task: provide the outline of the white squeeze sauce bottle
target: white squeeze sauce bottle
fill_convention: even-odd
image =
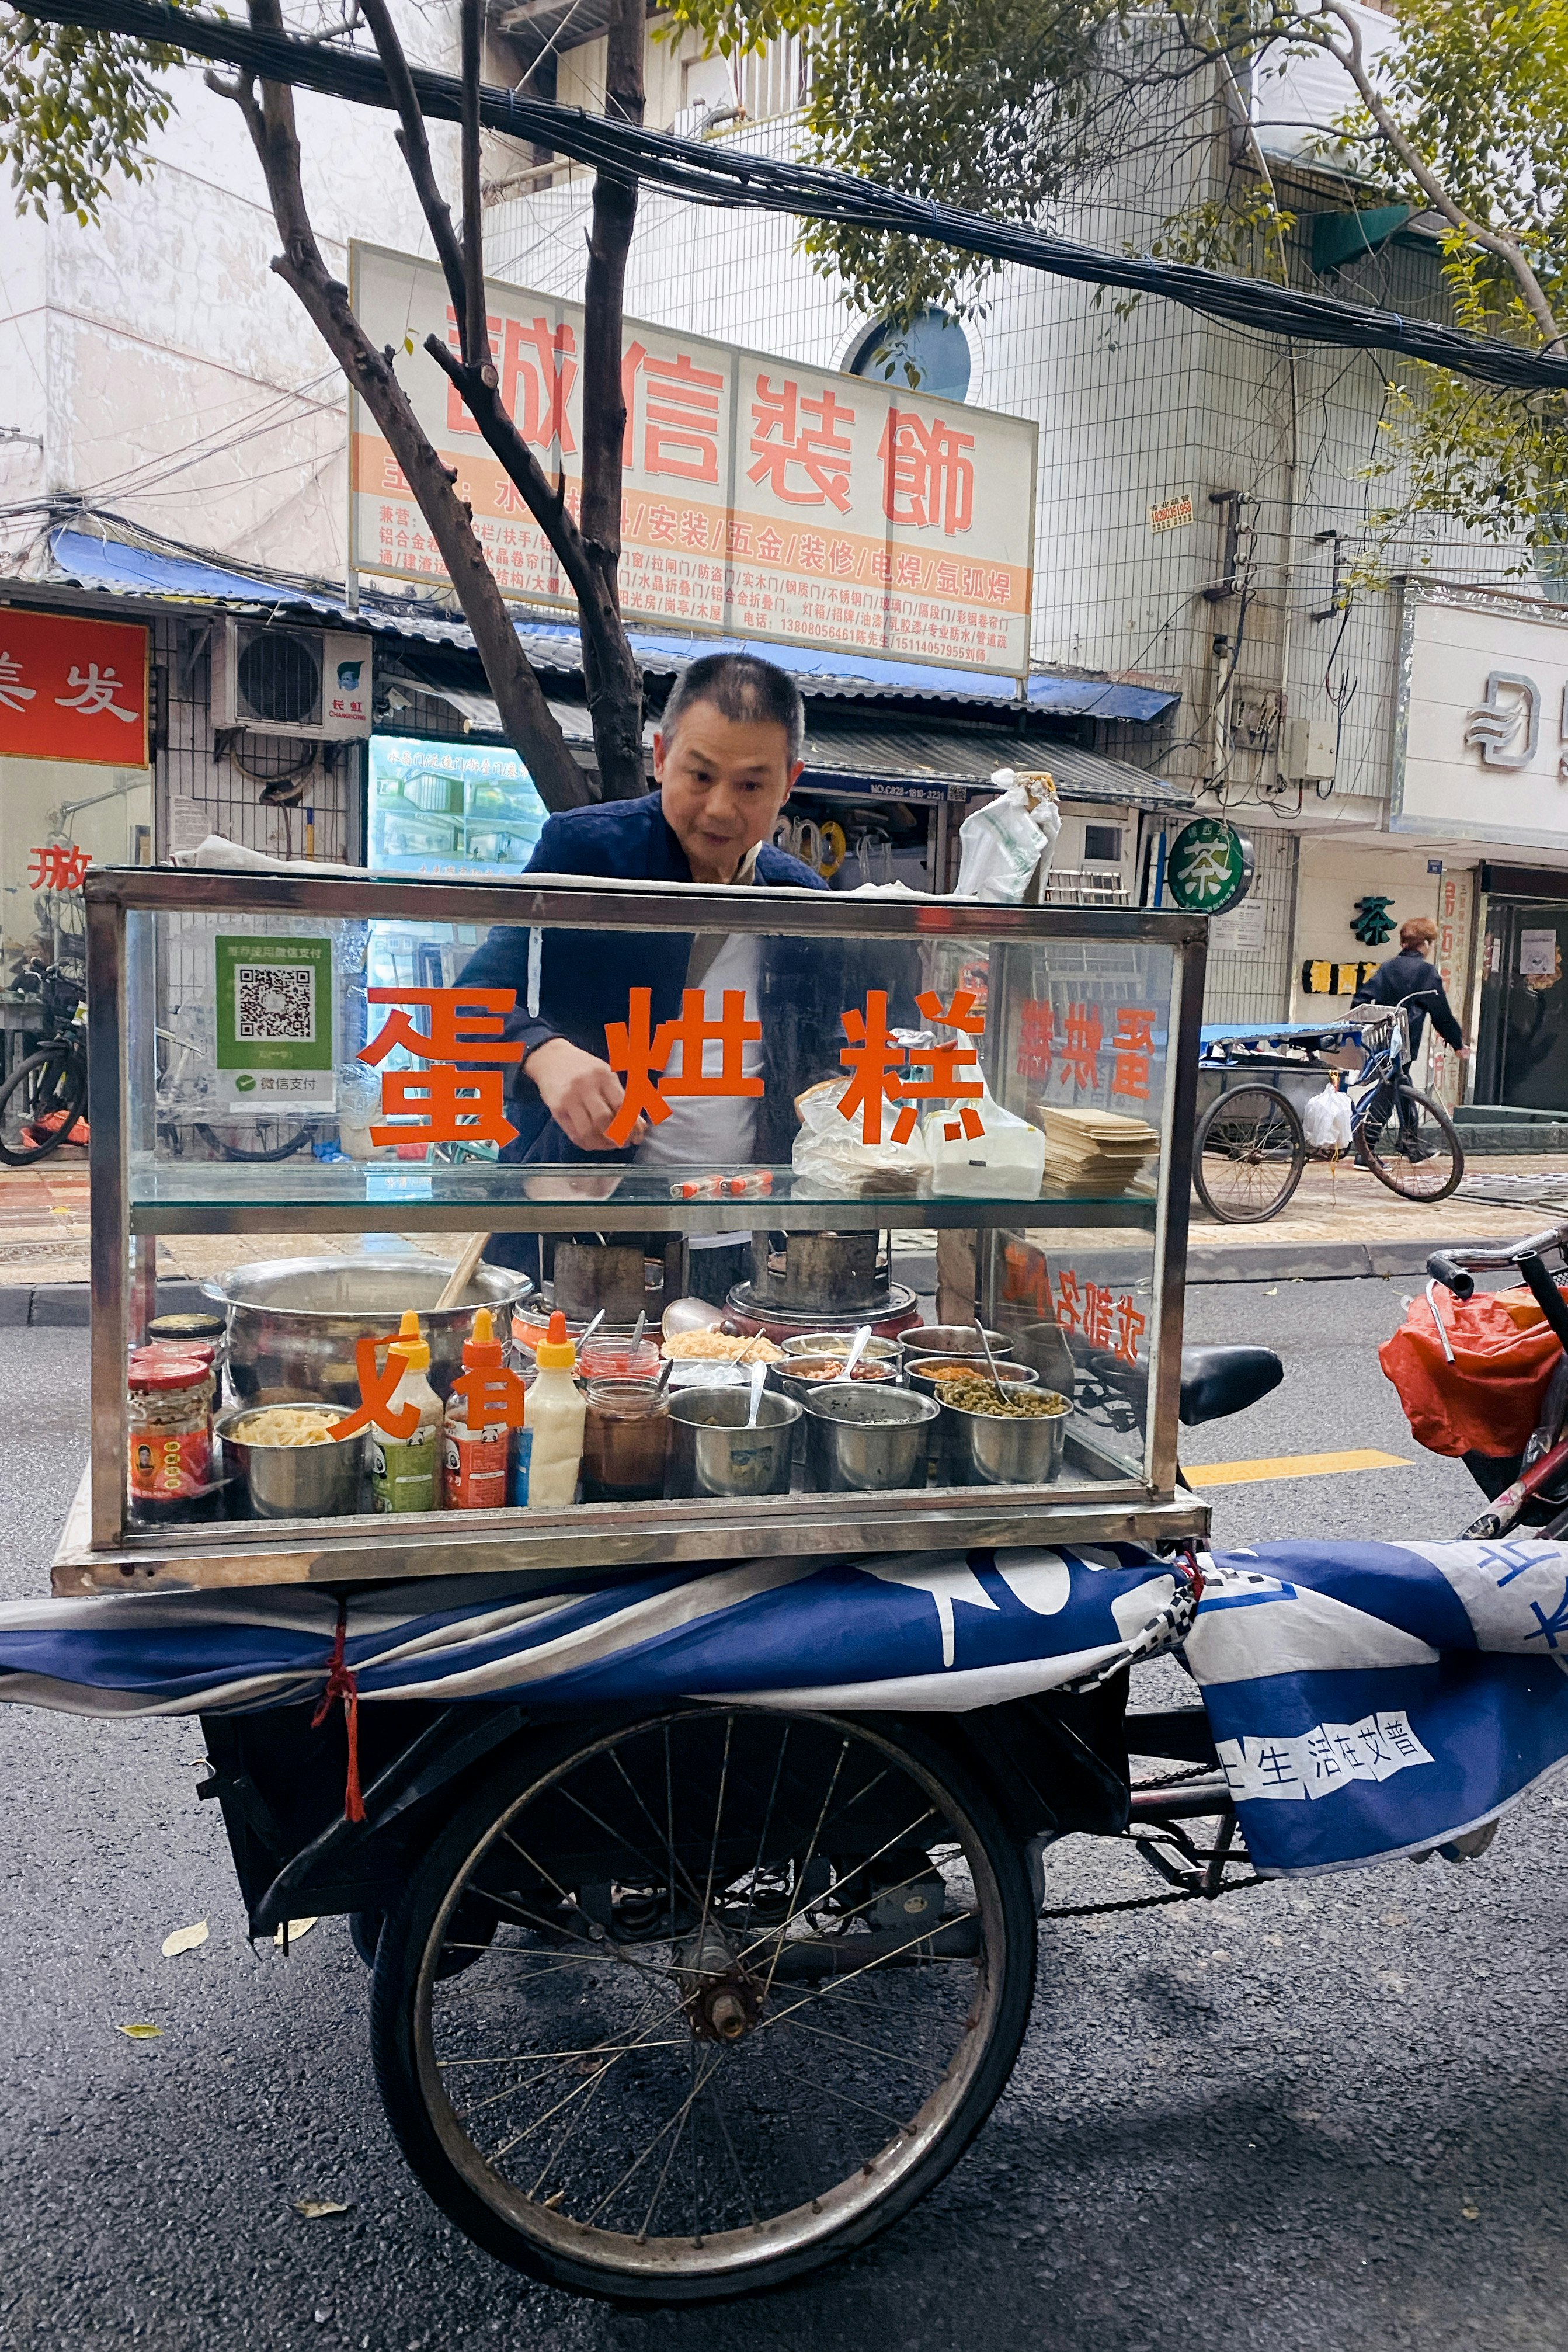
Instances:
[[[552,1313],[546,1339],[536,1347],[538,1376],[527,1394],[524,1428],[531,1439],[528,1459],[527,1508],[548,1508],[571,1505],[575,1498],[584,1435],[585,1401],[573,1378],[577,1357],[576,1347],[567,1335],[564,1313]]]

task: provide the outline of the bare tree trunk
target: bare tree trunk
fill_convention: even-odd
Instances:
[[[584,669],[605,798],[632,796],[645,790],[642,741],[642,680],[620,624],[619,575],[626,406],[622,387],[623,281],[639,199],[636,179],[596,173],[585,289],[581,532],[600,607],[614,612],[615,630],[583,631]],[[609,26],[605,110],[607,117],[642,126],[644,107],[643,58],[646,23],[645,0],[618,0]]]
[[[350,383],[364,399],[391,447],[429,527],[469,625],[507,733],[552,813],[584,804],[594,797],[522,651],[509,614],[472,526],[472,509],[456,496],[454,473],[445,467],[423,430],[395,374],[392,352],[377,352],[352,311],[347,288],[330,276],[321,255],[304,199],[292,91],[285,85],[241,79],[230,82],[209,74],[210,83],[238,104],[263,169],[284,252],[271,265],[302,302]],[[267,30],[283,29],[277,0],[250,0],[251,22]]]

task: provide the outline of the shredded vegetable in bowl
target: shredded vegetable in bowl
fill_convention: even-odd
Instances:
[[[229,1433],[236,1443],[250,1445],[287,1447],[329,1443],[332,1425],[345,1415],[330,1406],[290,1407],[275,1405],[255,1412],[233,1426]]]
[[[699,1329],[672,1334],[663,1343],[665,1359],[731,1362],[781,1361],[785,1351],[759,1334],[749,1338],[727,1335],[715,1329]]]

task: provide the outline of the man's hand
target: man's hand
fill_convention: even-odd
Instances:
[[[524,1073],[533,1081],[552,1118],[576,1148],[589,1152],[612,1150],[605,1131],[622,1103],[624,1088],[608,1064],[561,1038],[549,1039],[527,1056]],[[639,1118],[630,1140],[639,1144],[647,1133],[647,1120]]]

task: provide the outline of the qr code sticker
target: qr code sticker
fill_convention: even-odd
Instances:
[[[277,1043],[308,1044],[316,1042],[315,971],[310,966],[235,964],[235,1043]]]

